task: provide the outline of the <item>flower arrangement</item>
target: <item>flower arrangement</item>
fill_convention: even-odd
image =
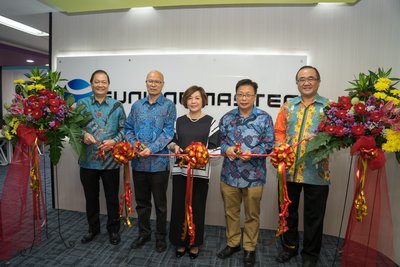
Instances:
[[[32,133],[33,139],[37,139],[49,145],[50,157],[52,163],[57,164],[60,158],[63,146],[62,142],[65,137],[69,137],[69,142],[74,150],[83,155],[82,151],[81,136],[82,131],[80,127],[91,119],[90,114],[81,114],[84,106],[73,107],[75,100],[72,95],[66,96],[66,90],[58,85],[60,78],[60,72],[46,72],[37,68],[33,68],[30,73],[24,75],[29,79],[27,80],[15,80],[15,97],[10,104],[4,104],[8,113],[4,117],[6,124],[3,129],[4,136],[9,140],[16,141],[28,133]]]
[[[395,152],[397,159],[400,164],[400,90],[394,87],[399,82],[399,78],[389,78],[392,69],[385,71],[379,67],[377,72],[369,71],[368,74],[360,73],[357,79],[349,83],[354,87],[345,90],[350,93],[346,96],[340,96],[338,102],[331,102],[324,110],[325,117],[318,126],[317,132],[313,139],[309,141],[306,154],[311,154],[314,158],[314,164],[327,157],[332,151],[353,146],[360,137],[366,136],[371,137],[375,140],[376,146],[387,152]]]

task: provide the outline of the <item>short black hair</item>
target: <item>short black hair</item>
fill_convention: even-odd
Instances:
[[[312,66],[306,65],[304,66],[302,66],[297,72],[295,77],[296,83],[297,81],[298,74],[301,70],[306,69],[307,69],[307,68],[315,70],[315,71],[317,75],[317,80],[320,80],[320,75],[318,70],[316,70],[318,69]]]
[[[102,70],[97,70],[93,72],[90,79],[90,83],[92,83],[95,75],[101,73],[101,74],[105,74],[107,78],[109,84],[110,84],[110,80],[109,76],[106,71]]]
[[[238,81],[236,85],[235,92],[237,92],[239,87],[245,85],[249,85],[253,87],[255,95],[256,93],[257,95],[258,84],[249,79],[243,79],[239,81]]]

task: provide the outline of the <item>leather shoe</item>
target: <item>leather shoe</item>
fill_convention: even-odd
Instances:
[[[140,248],[142,246],[147,242],[151,240],[151,236],[150,235],[148,236],[140,236],[131,244],[131,248],[134,249]]]
[[[196,253],[195,253],[191,251],[189,251],[189,255],[190,259],[196,259],[198,257],[199,253],[199,250],[201,249],[198,248]]]
[[[186,253],[186,249],[185,247],[183,251],[179,251],[177,247],[176,252],[175,254],[177,258],[181,258]]]
[[[291,258],[296,256],[297,255],[297,251],[290,251],[282,250],[279,254],[275,259],[277,262],[283,263],[289,261]]]
[[[99,231],[95,232],[90,232],[83,236],[81,240],[81,243],[85,244],[86,243],[90,242],[101,232]]]
[[[244,250],[244,255],[243,259],[244,265],[246,267],[250,267],[254,266],[255,262],[255,251],[248,251]]]
[[[121,240],[120,236],[118,232],[112,232],[114,233],[110,233],[109,236],[109,240],[111,244],[115,245],[119,244]]]
[[[229,257],[236,252],[240,251],[240,246],[235,247],[231,247],[227,245],[226,247],[217,254],[217,257],[221,259],[224,259]]]
[[[165,239],[157,239],[156,242],[156,251],[160,253],[165,251],[167,247]]]

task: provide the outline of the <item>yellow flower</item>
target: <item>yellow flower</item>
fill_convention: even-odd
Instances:
[[[25,82],[25,81],[21,79],[16,79],[18,80],[14,80],[13,83],[16,84],[24,84]]]
[[[387,95],[386,94],[381,92],[376,92],[378,93],[374,93],[375,98],[380,99],[386,99]]]
[[[382,145],[382,149],[385,151],[390,152],[395,152],[400,151],[400,132],[397,132],[391,129],[387,129],[385,132],[385,136],[387,140],[387,142]]]
[[[35,87],[36,90],[39,91],[46,88],[45,87],[45,86],[41,84],[37,84]]]
[[[392,101],[393,101],[394,106],[395,105],[398,105],[400,102],[400,100],[397,98],[391,96],[387,96],[385,99],[387,102]]]
[[[13,139],[12,138],[11,134],[6,130],[4,132],[4,136],[9,140]]]
[[[394,95],[400,95],[400,90],[398,89],[393,89],[389,91],[391,92],[390,93]]]
[[[35,90],[35,85],[28,85],[27,87],[26,85],[26,90],[29,91],[33,90],[34,88]]]
[[[388,85],[390,85],[392,81],[388,78],[384,77],[382,77],[378,79],[378,82],[380,82],[384,83]]]
[[[41,77],[39,76],[32,76],[29,78],[33,81],[36,81],[41,80]]]
[[[374,88],[378,91],[384,91],[389,88],[389,84],[382,82],[377,82],[374,86]]]

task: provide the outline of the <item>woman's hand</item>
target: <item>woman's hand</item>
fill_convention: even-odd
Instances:
[[[90,133],[86,132],[84,135],[83,142],[88,145],[92,144],[96,144],[98,142],[95,139]]]

